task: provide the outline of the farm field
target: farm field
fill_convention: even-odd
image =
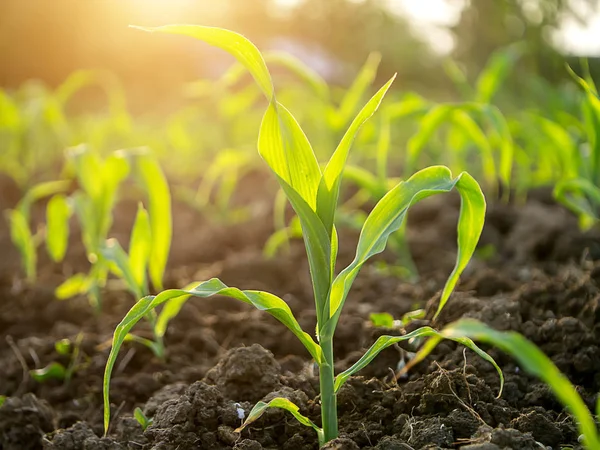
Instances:
[[[152,45],[176,33],[181,40],[201,40],[236,59],[219,79],[188,82],[183,104],[165,117],[133,115],[127,106],[127,93],[116,76],[101,70],[79,70],[55,87],[33,82],[0,92],[0,253],[0,450],[33,449],[380,449],[599,449],[600,375],[600,98],[587,61],[564,66],[565,82],[554,85],[541,78],[528,79],[528,102],[508,102],[507,85],[528,50],[518,43],[494,51],[473,81],[453,59],[446,62],[446,73],[456,91],[451,100],[441,101],[405,89],[394,74],[379,74],[382,56],[373,51],[347,86],[335,86],[290,53],[263,51],[234,30],[196,25],[136,29]],[[91,88],[101,93],[106,106],[74,112],[69,103]]]

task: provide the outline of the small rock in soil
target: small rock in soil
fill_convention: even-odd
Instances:
[[[249,401],[254,402],[258,401],[266,395],[276,390],[281,386],[280,381],[281,368],[271,352],[256,343],[249,347],[242,347],[229,350],[216,366],[209,371],[206,376],[206,381],[215,385],[233,401]]]
[[[55,426],[54,421],[55,419],[53,410],[46,401],[37,399],[36,395],[30,394],[25,394],[22,398],[14,397],[8,397],[0,408],[0,447],[4,450],[32,450],[41,448],[42,442],[42,438],[45,434],[54,430]]]

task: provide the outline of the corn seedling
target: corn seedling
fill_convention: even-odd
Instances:
[[[36,381],[41,383],[50,380],[57,380],[64,381],[65,384],[68,384],[74,374],[79,370],[87,366],[88,361],[81,361],[81,345],[84,335],[80,332],[74,342],[68,339],[63,339],[54,343],[55,351],[62,357],[67,358],[69,362],[66,366],[60,362],[54,361],[43,368],[29,371],[30,376]]]
[[[129,242],[129,254],[126,253],[116,239],[109,239],[100,251],[107,262],[109,270],[120,279],[124,281],[128,291],[137,299],[147,295],[149,291],[147,275],[151,256],[153,239],[149,214],[140,202]],[[134,341],[142,344],[149,348],[159,359],[164,359],[164,348],[163,337],[166,326],[159,329],[157,325],[157,313],[153,310],[148,312],[146,317],[151,326],[153,334],[153,340],[132,334],[126,335],[126,340]]]
[[[365,221],[358,244],[355,259],[336,276],[334,272],[338,246],[337,233],[334,223],[343,171],[351,145],[357,132],[376,110],[393,80],[388,81],[367,103],[353,120],[333,155],[322,171],[308,140],[292,115],[276,98],[270,74],[259,50],[243,36],[225,29],[188,25],[173,25],[144,30],[191,36],[230,52],[249,70],[269,103],[261,124],[258,142],[259,153],[273,172],[300,220],[311,273],[317,318],[316,341],[301,328],[289,307],[282,299],[271,293],[233,288],[216,279],[194,284],[186,289],[166,290],[155,296],[146,296],[135,304],[116,328],[104,378],[104,424],[107,431],[110,419],[109,387],[111,375],[120,347],[134,325],[151,311],[164,304],[156,325],[166,327],[165,315],[169,319],[178,313],[183,303],[192,296],[202,298],[218,295],[234,298],[267,312],[281,322],[300,340],[319,367],[321,402],[321,428],[300,413],[298,407],[286,398],[276,398],[267,403],[259,402],[249,414],[239,431],[259,418],[267,408],[274,407],[287,410],[301,423],[314,429],[322,445],[338,436],[336,393],[349,377],[363,368],[382,350],[399,341],[429,336],[440,336],[439,332],[427,326],[401,337],[383,336],[350,368],[336,377],[334,373],[333,338],[348,292],[359,271],[370,257],[383,251],[389,235],[400,227],[410,206],[424,198],[456,189],[461,197],[462,203],[458,226],[458,254],[456,265],[444,287],[436,316],[442,310],[476,247],[483,225],[485,209],[485,199],[477,182],[465,172],[454,178],[446,167],[435,166],[422,170],[394,187],[379,201]],[[495,365],[492,359],[467,338],[452,336],[450,338],[464,344]]]
[[[585,140],[569,155],[568,162],[574,166],[571,171],[556,184],[554,192],[555,198],[578,215],[581,227],[585,229],[590,227],[600,221],[600,99],[595,85],[589,73],[583,78],[576,75],[573,71],[569,69],[572,75],[584,91],[585,95],[582,105],[583,125]]]
[[[30,283],[35,282],[37,275],[37,248],[46,234],[48,249],[52,257],[64,255],[65,248],[61,240],[60,232],[56,232],[54,217],[64,213],[63,205],[59,205],[60,200],[54,200],[54,198],[63,199],[62,195],[52,198],[48,204],[48,218],[50,219],[46,228],[40,227],[33,233],[31,229],[31,209],[33,204],[42,199],[56,194],[69,188],[70,181],[54,181],[37,184],[28,190],[15,209],[6,211],[6,215],[9,221],[11,240],[20,253],[21,263],[26,276],[26,280]]]
[[[150,256],[147,264],[151,282],[157,290],[162,289],[162,279],[170,247],[172,226],[171,221],[171,201],[168,185],[158,163],[144,150],[118,151],[103,159],[86,147],[81,146],[70,150],[68,155],[80,187],[68,199],[81,225],[82,238],[91,266],[89,273],[78,273],[69,278],[56,289],[57,298],[66,299],[79,294],[86,294],[97,311],[101,308],[101,289],[105,285],[111,266],[104,253],[113,219],[113,209],[116,203],[119,188],[132,171],[147,195],[149,208],[149,224],[152,240],[144,245],[150,246]],[[67,221],[56,218],[54,228],[63,235],[68,234]],[[137,295],[148,290],[133,290],[131,283],[127,286]]]
[[[235,223],[245,221],[250,214],[248,207],[236,207],[230,203],[241,178],[253,169],[253,162],[246,151],[224,150],[219,153],[206,170],[196,192],[192,193],[187,187],[183,186],[178,190],[179,197],[211,219],[215,219],[227,223]]]
[[[469,82],[466,74],[463,70],[454,60],[448,59],[445,61],[444,68],[448,76],[454,83],[464,99],[467,101],[472,101],[486,104],[491,103],[501,86],[505,81],[510,71],[516,64],[526,51],[525,44],[521,42],[507,46],[496,51],[491,55],[482,71],[478,75],[473,87]]]
[[[136,420],[141,426],[144,431],[153,423],[153,419],[152,418],[148,418],[144,413],[141,408],[137,407],[134,411],[134,417]]]

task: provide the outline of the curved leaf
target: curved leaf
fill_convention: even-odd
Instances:
[[[327,327],[326,335],[332,336],[348,292],[361,267],[370,257],[383,251],[386,245],[389,235],[400,228],[409,207],[421,200],[435,194],[448,192],[456,187],[461,197],[461,207],[458,225],[458,253],[455,266],[444,287],[436,317],[444,306],[474,251],[483,227],[485,216],[485,199],[479,185],[468,173],[464,172],[453,179],[449,169],[443,166],[432,166],[418,172],[406,181],[400,183],[386,194],[377,204],[367,218],[361,232],[355,258],[334,280],[329,299],[329,320],[325,326]]]
[[[57,181],[43,182],[35,185],[29,189],[19,203],[17,207],[29,222],[29,216],[31,205],[35,202],[42,199],[65,191],[69,188],[71,181],[69,180],[61,180]]]
[[[518,361],[519,365],[531,374],[539,378],[547,384],[561,403],[566,406],[575,417],[579,429],[583,436],[584,444],[587,448],[592,449],[600,448],[600,440],[594,419],[576,389],[565,375],[561,373],[554,363],[534,344],[518,333],[514,332],[503,332],[497,331],[476,320],[470,319],[462,319],[447,326],[442,332],[448,337],[467,337],[490,344],[509,354]]]
[[[136,277],[130,263],[130,259],[116,239],[110,238],[100,250],[101,255],[109,262],[110,270],[116,275],[123,280],[132,294],[139,298],[143,295],[140,287],[136,281]]]
[[[317,192],[321,176],[321,171],[313,150],[308,140],[300,126],[290,112],[280,103],[271,102],[263,117],[258,138],[258,149],[261,156],[276,175],[294,189],[311,208],[315,212],[317,206]]]
[[[66,197],[61,194],[52,197],[48,203],[46,213],[47,219],[46,240],[46,244],[48,252],[53,261],[58,262],[64,258],[68,246],[69,230],[69,219],[72,212]]]
[[[310,86],[320,99],[328,101],[329,97],[329,87],[324,79],[316,72],[302,61],[294,56],[288,53],[276,51],[264,52],[264,59],[270,65],[273,63],[283,66],[296,75]]]
[[[172,235],[171,195],[166,177],[157,161],[149,155],[140,155],[136,158],[137,167],[148,197],[148,210],[152,240],[148,268],[151,281],[156,290],[160,290],[164,287],[162,282],[170,251]]]
[[[583,229],[587,229],[600,219],[600,187],[596,186],[588,180],[583,178],[577,178],[566,180],[556,183],[553,194],[555,198],[579,216],[580,221],[580,225]]]
[[[460,336],[456,336],[452,333],[447,333],[443,330],[439,332],[429,327],[422,327],[403,336],[380,336],[376,341],[360,359],[351,367],[337,376],[335,380],[335,387],[336,393],[347,380],[351,376],[365,367],[383,350],[399,342],[425,337],[431,337],[427,342],[433,341],[436,344],[445,338],[459,343],[472,350],[485,360],[491,363],[498,372],[500,379],[500,388],[498,396],[501,395],[504,383],[504,377],[500,368],[493,359],[487,353],[482,350],[470,339]],[[420,351],[405,367],[404,371],[421,361],[432,351],[435,345],[426,352]]]
[[[150,32],[157,32],[184,35],[201,40],[213,46],[218,47],[226,51],[232,55],[247,68],[269,101],[273,98],[274,92],[271,77],[263,58],[260,52],[255,45],[243,36],[232,31],[220,28],[195,25],[168,25],[151,28],[132,26],[134,28]]]
[[[396,76],[395,74],[366,104],[354,119],[339,144],[329,161],[324,172],[318,189],[317,210],[319,216],[323,222],[330,235],[332,229],[339,196],[340,185],[350,148],[358,132],[364,123],[375,113]]]
[[[257,420],[265,413],[268,408],[277,408],[285,410],[291,413],[297,421],[306,426],[312,428],[317,432],[320,444],[323,444],[323,430],[317,426],[308,418],[299,412],[299,407],[289,400],[285,398],[277,397],[267,403],[260,401],[255,405],[242,425],[234,431],[239,433],[246,427]]]
[[[129,311],[116,328],[113,336],[112,347],[106,364],[103,383],[104,413],[104,422],[105,432],[107,431],[110,419],[109,385],[112,371],[122,344],[129,332],[138,321],[161,304],[183,296],[191,296],[204,298],[216,295],[221,295],[242,301],[270,314],[282,323],[296,335],[314,359],[320,364],[322,360],[322,354],[319,345],[306,333],[301,328],[286,302],[274,295],[266,292],[250,290],[243,291],[227,286],[217,279],[213,279],[203,282],[188,290],[166,290],[155,296],[147,296],[138,301]]]

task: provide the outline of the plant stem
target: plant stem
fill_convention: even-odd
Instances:
[[[321,414],[323,433],[323,441],[321,445],[337,437],[338,433],[337,406],[336,396],[334,388],[333,340],[330,338],[320,342],[325,361],[319,368],[320,387],[321,399]]]

